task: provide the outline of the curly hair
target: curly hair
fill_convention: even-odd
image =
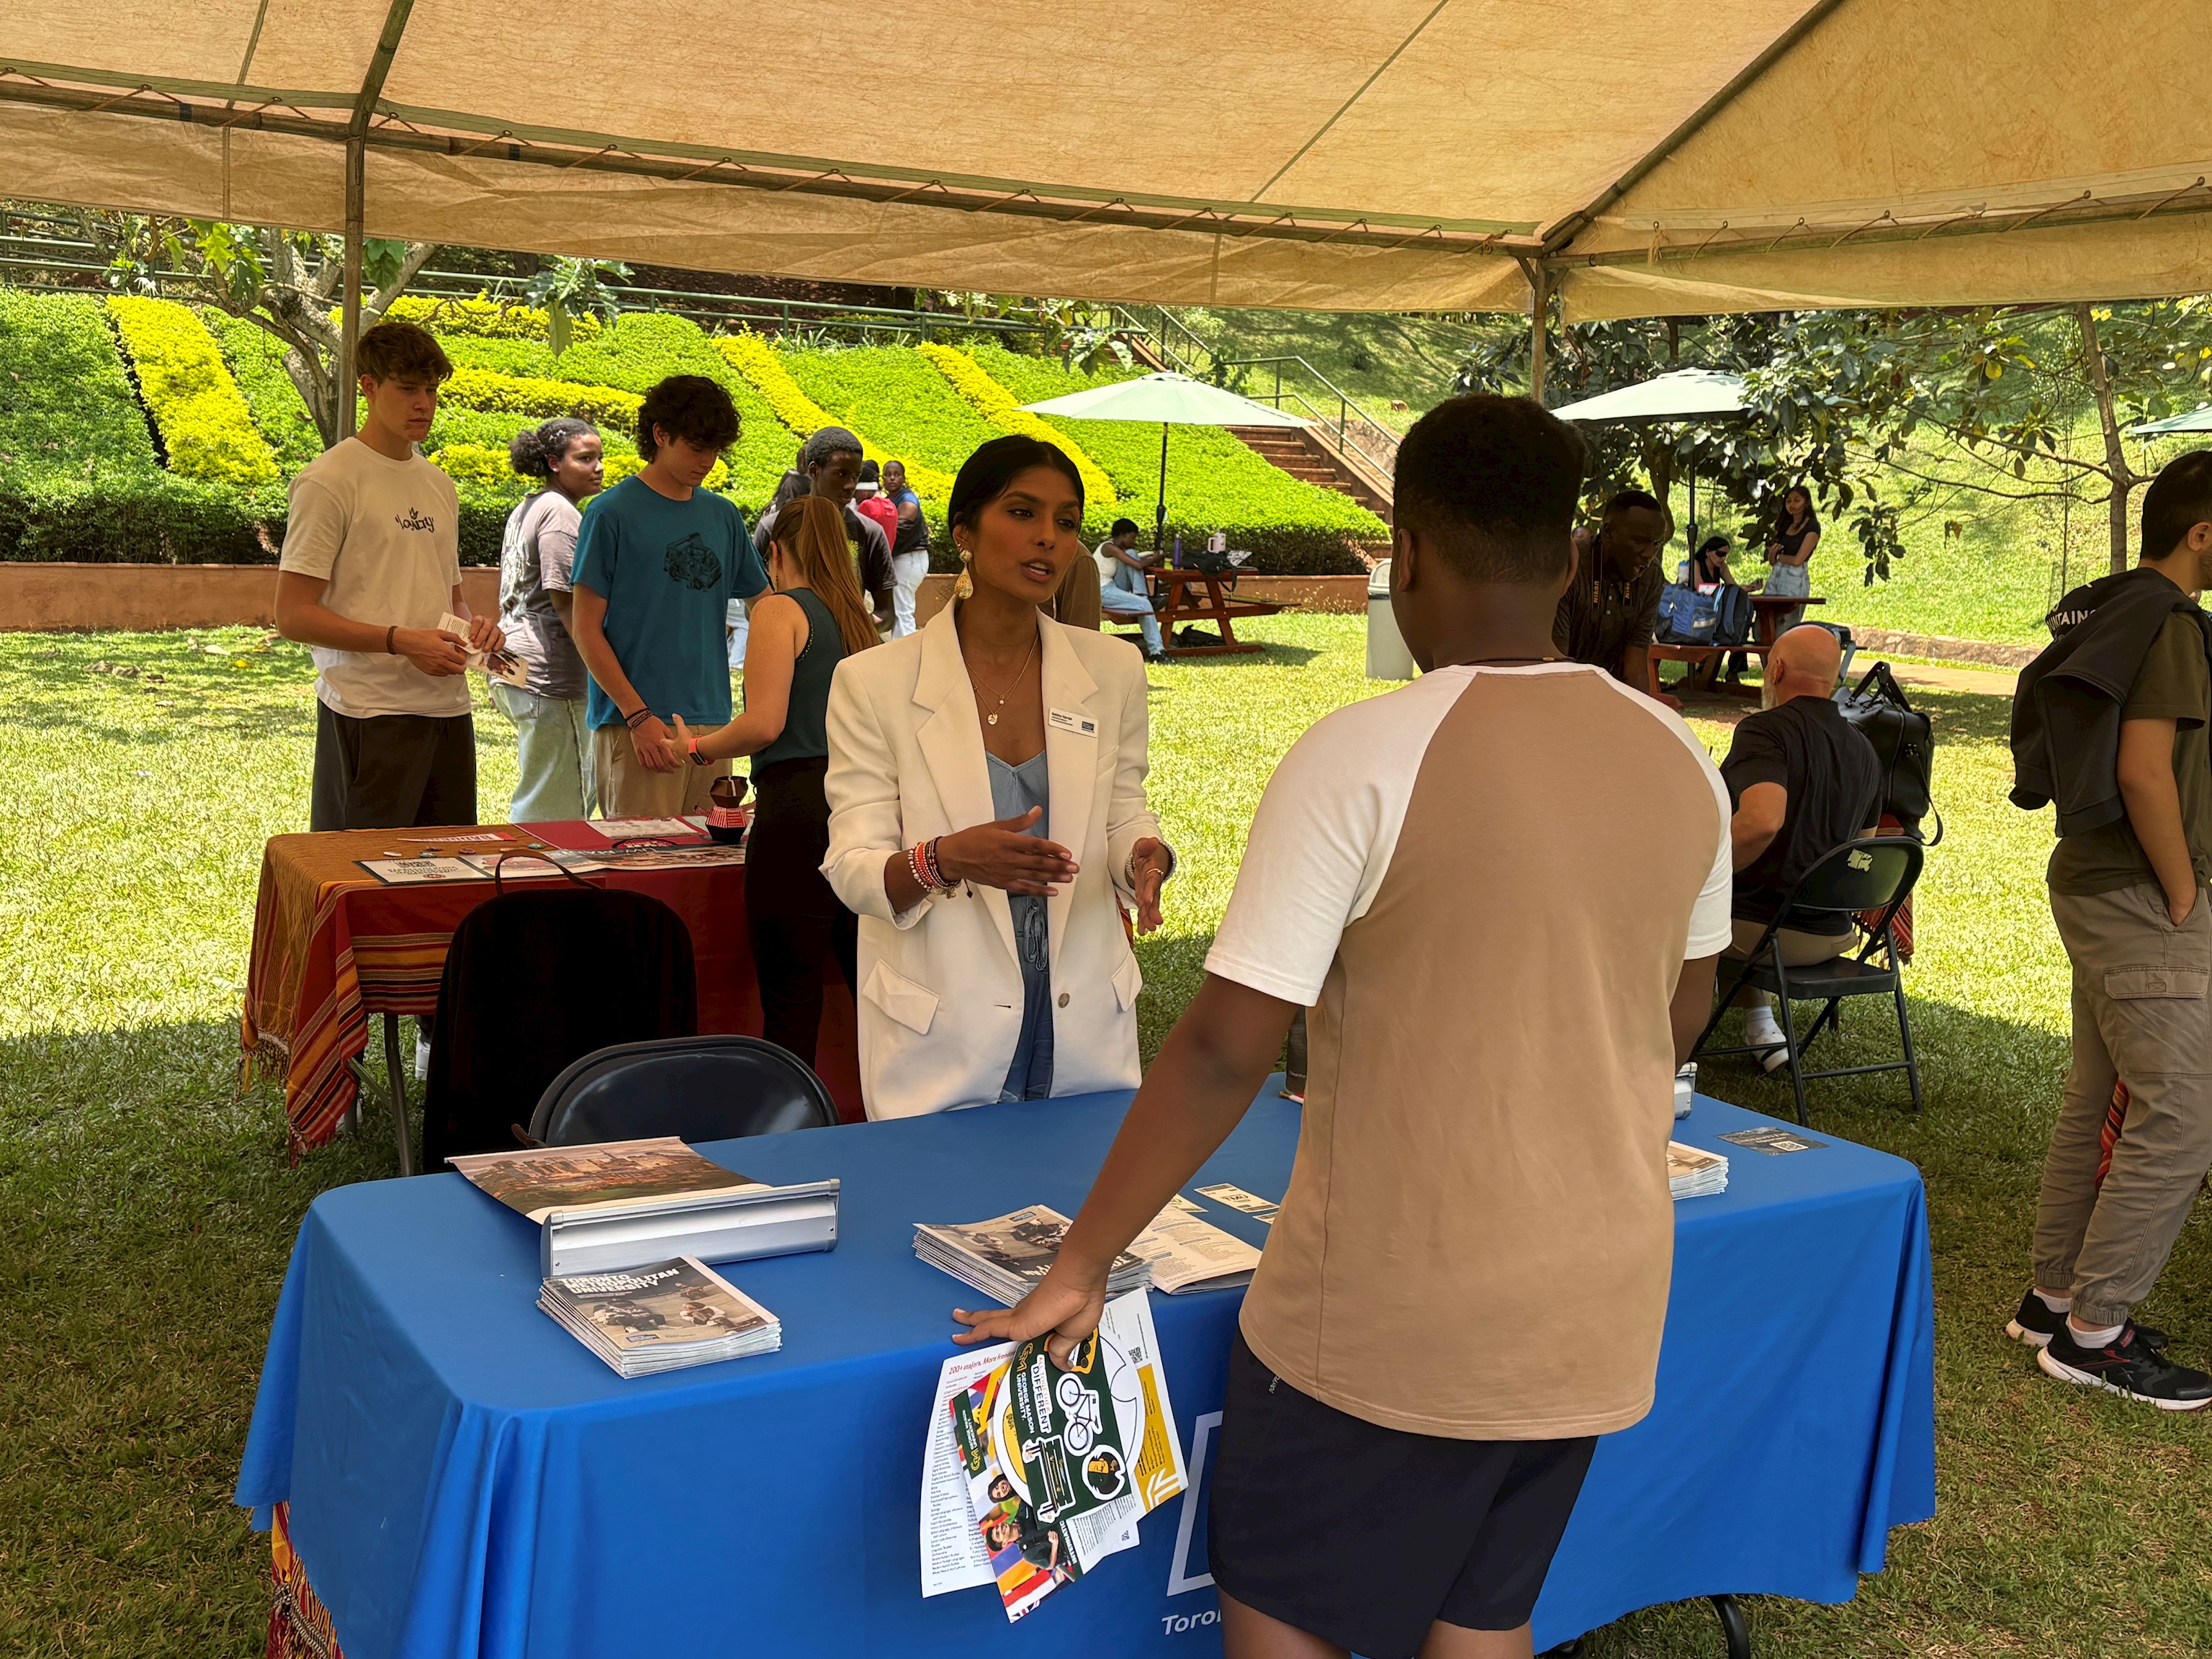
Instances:
[[[655,430],[702,449],[720,452],[736,443],[740,431],[739,416],[726,390],[714,380],[696,375],[672,375],[659,381],[646,393],[638,414],[636,442],[640,455],[649,463],[655,459],[659,447]]]
[[[381,381],[392,379],[419,380],[434,386],[441,385],[453,374],[453,366],[433,336],[426,330],[410,321],[380,321],[359,335],[356,353],[356,366],[359,374]]]
[[[526,428],[510,440],[508,449],[510,462],[515,472],[528,478],[550,479],[553,465],[564,459],[570,446],[585,435],[597,435],[597,429],[590,422],[576,417],[556,417],[534,428]]]

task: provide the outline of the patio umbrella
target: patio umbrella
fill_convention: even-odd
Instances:
[[[1715,370],[1694,368],[1672,371],[1649,380],[1555,409],[1552,412],[1560,418],[1592,424],[1644,425],[1675,422],[1741,418],[1747,414],[1743,401],[1745,381],[1738,375]],[[1693,541],[1697,531],[1694,470],[1689,474],[1689,538]]]
[[[2135,425],[2125,429],[2126,434],[2141,438],[2172,433],[2212,431],[2212,405],[2206,405],[2189,412],[2159,421]]]
[[[1169,428],[1174,424],[1303,428],[1309,422],[1219,387],[1172,372],[1160,372],[1022,406],[1030,413],[1067,418],[1158,422],[1162,426],[1161,474],[1155,529],[1155,551],[1164,542]]]

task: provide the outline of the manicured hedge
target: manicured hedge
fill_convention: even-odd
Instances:
[[[1109,523],[1117,502],[1117,492],[1107,471],[1066,434],[1020,407],[1015,398],[983,370],[975,359],[957,348],[927,341],[913,349],[939,373],[954,391],[987,422],[1000,432],[1038,438],[1060,446],[1074,463],[1084,481],[1087,520],[1106,515]]]
[[[403,295],[384,312],[386,319],[412,321],[441,337],[448,336],[544,341],[549,334],[545,311],[524,306],[503,304],[482,297],[471,300],[444,296]],[[570,317],[572,338],[578,343],[597,337],[603,329],[598,317],[586,314]]]
[[[180,477],[253,489],[277,483],[279,473],[276,459],[252,422],[246,404],[213,337],[189,307],[175,302],[143,296],[115,295],[106,304],[137,374],[141,395],[163,439],[171,471]]]
[[[273,485],[253,490],[183,478],[161,471],[105,471],[88,478],[58,472],[40,475],[0,467],[0,560],[144,563],[272,563],[281,542],[286,503],[283,489]]]
[[[321,434],[284,365],[286,349],[282,342],[254,324],[210,308],[200,313],[201,319],[219,343],[256,426],[287,478],[322,453]]]
[[[1293,477],[1262,459],[1227,431],[1218,428],[1178,426],[1169,429],[1169,535],[1180,532],[1188,544],[1217,529],[1227,532],[1231,545],[1252,550],[1255,571],[1288,574],[1364,573],[1366,567],[1352,548],[1354,542],[1386,539],[1389,532],[1379,519],[1347,496]],[[1160,481],[1159,429],[1142,423],[1048,418],[1051,425],[1069,434],[1110,474],[1122,498],[1121,511],[1149,531]],[[993,343],[972,347],[974,360],[1021,403],[1035,402],[1130,377],[1120,370],[1093,377],[1073,372],[1050,360],[1018,356]]]
[[[757,335],[743,334],[717,337],[714,343],[733,368],[766,399],[781,424],[797,434],[808,435],[824,426],[852,424],[842,415],[817,403],[794,378],[786,359]],[[939,520],[953,482],[953,473],[908,455],[886,451],[867,431],[855,431],[862,444],[864,456],[882,462],[897,458],[905,463],[909,483],[923,501],[939,509],[932,517]]]
[[[58,474],[82,481],[130,474],[159,476],[161,470],[149,431],[98,299],[88,295],[30,293],[0,287],[0,480],[13,484]]]
[[[939,490],[914,484],[924,497],[949,498],[951,481],[975,447],[1001,434],[921,357],[904,347],[877,347],[780,353],[781,362],[798,386],[839,424],[854,430],[880,459],[902,460],[911,478],[933,476],[945,480]]]
[[[441,390],[440,402],[465,410],[531,416],[541,420],[571,415],[624,433],[634,432],[641,396],[616,388],[565,380],[506,375],[480,369],[458,368]]]

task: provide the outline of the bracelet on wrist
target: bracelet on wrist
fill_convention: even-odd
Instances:
[[[688,738],[687,751],[690,762],[695,765],[702,767],[708,763],[708,760],[699,751],[697,737],[694,736]]]
[[[956,884],[944,876],[939,857],[939,838],[933,838],[920,847],[922,860],[931,884],[940,890],[949,890]]]
[[[639,710],[624,716],[625,723],[629,729],[635,731],[641,721],[650,717],[650,709],[647,707],[641,707]]]
[[[397,654],[395,647],[396,633],[396,624],[387,627],[386,647],[386,654]]]

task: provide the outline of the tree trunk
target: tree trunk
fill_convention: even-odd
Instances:
[[[2087,369],[2099,412],[2111,489],[2108,496],[2111,570],[2116,574],[2126,568],[2129,506],[2132,489],[2140,481],[2130,469],[2117,420],[2112,392],[2090,305],[2083,301],[2075,307]]]

